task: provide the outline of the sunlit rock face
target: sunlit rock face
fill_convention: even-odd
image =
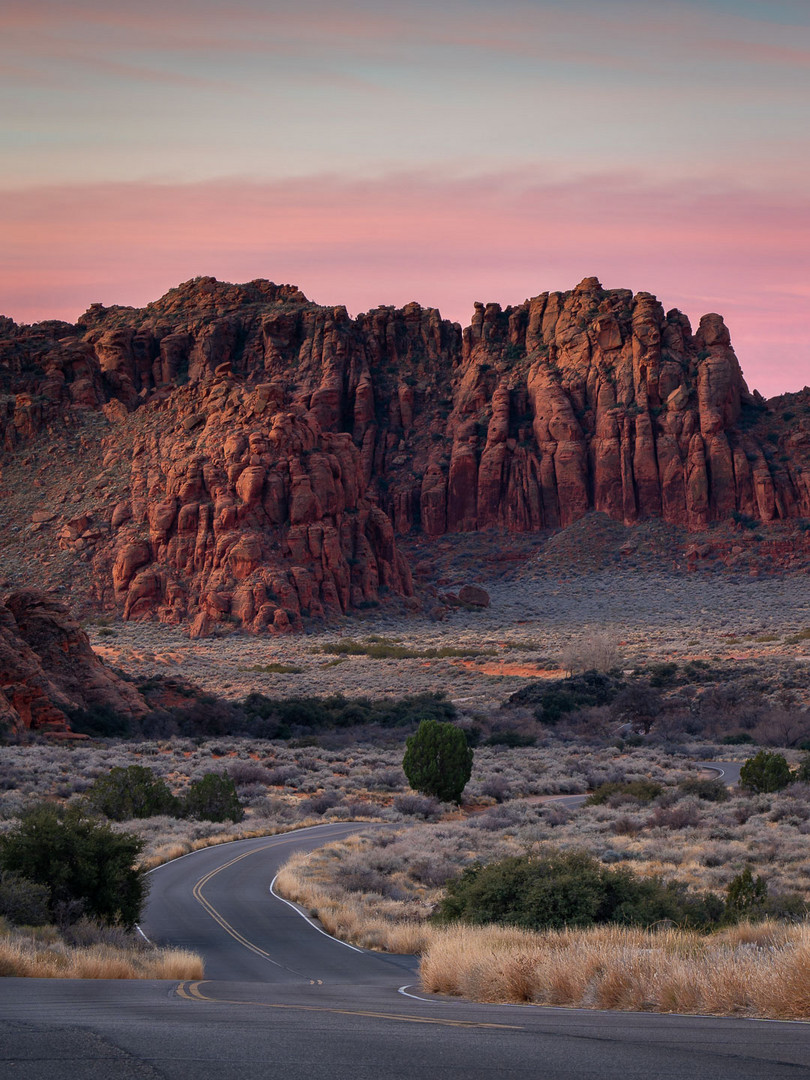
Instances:
[[[471,324],[463,330],[429,307],[379,308],[351,319],[344,308],[317,307],[295,288],[259,281],[237,287],[204,277],[184,284],[144,309],[92,307],[75,326],[53,322],[25,328],[0,319],[0,434],[7,458],[62,427],[81,429],[90,414],[99,420],[82,451],[116,477],[117,499],[105,494],[81,518],[61,522],[58,544],[93,559],[97,604],[131,619],[155,616],[203,635],[219,622],[277,634],[301,628],[302,618],[340,614],[375,604],[387,595],[410,598],[414,586],[397,537],[488,530],[527,532],[566,526],[595,509],[627,523],[654,516],[695,530],[740,513],[762,522],[810,515],[809,423],[748,392],[721,315],[705,315],[695,333],[683,313],[665,310],[652,294],[606,289],[590,277],[569,292],[543,294],[515,307],[476,304]]]

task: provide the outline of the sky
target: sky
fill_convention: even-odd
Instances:
[[[238,282],[260,277],[295,284],[319,304],[345,304],[351,313],[414,300],[466,325],[476,300],[515,304],[544,291],[570,289],[585,276],[597,275],[605,286],[652,292],[696,321],[709,310],[724,314],[749,385],[769,396],[810,384],[810,3],[806,0],[434,0],[231,0],[105,0],[4,0],[0,10],[0,312],[21,322],[78,317],[91,303],[143,305],[182,281],[202,274]]]

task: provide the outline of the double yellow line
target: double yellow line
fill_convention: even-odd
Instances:
[[[333,1008],[310,1005],[249,1001],[215,998],[206,995],[199,989],[204,983],[199,981],[194,983],[184,982],[179,984],[176,990],[177,995],[187,1001],[257,1007],[269,1009],[310,1012],[389,1020],[410,1023],[434,1025],[461,1028],[476,1028],[510,1030],[518,1031],[523,1030],[521,1026],[424,1017],[406,1014],[390,1013],[367,1010],[356,1010]]]
[[[188,982],[184,980],[176,988],[177,995],[187,1001],[260,1007],[274,1009],[313,1012],[390,1020],[409,1023],[428,1024],[451,1027],[523,1030],[520,1026],[433,1018],[404,1014],[322,1007],[318,1006],[231,1000],[209,997],[200,990],[205,981]],[[202,890],[216,875],[252,855],[287,842],[287,839],[271,842],[243,853],[203,875],[193,887],[192,894],[214,921],[241,945],[274,965],[308,980],[311,985],[322,985],[322,980],[314,980],[276,961],[263,949],[246,938],[232,926],[203,894]]]

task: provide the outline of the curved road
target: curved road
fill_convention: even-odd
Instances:
[[[275,837],[252,839],[202,850],[156,869],[143,929],[153,940],[185,945],[204,953],[207,979],[199,982],[112,982],[0,979],[0,1076],[28,1080],[133,1080],[137,1078],[261,1078],[353,1080],[472,1080],[541,1077],[551,1080],[763,1080],[810,1077],[810,1025],[683,1016],[480,1005],[419,995],[415,958],[368,954],[327,937],[269,889],[277,869],[295,850],[309,850],[363,827],[336,823]]]

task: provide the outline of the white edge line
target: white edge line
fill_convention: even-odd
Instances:
[[[408,990],[411,984],[406,984],[403,986],[398,988],[398,993],[409,998],[431,1004],[436,1004],[435,999],[427,999],[408,992]]]
[[[144,940],[150,945],[154,945],[154,944],[143,931],[139,924],[135,923],[135,928]]]
[[[270,893],[278,900],[292,909],[314,929],[331,940],[336,942],[353,951],[363,954],[365,950],[356,947],[330,934],[312,920],[295,904],[281,896],[276,892],[274,886],[279,874],[275,874],[269,888]]]
[[[584,1015],[607,1014],[619,1011],[625,1016],[633,1015],[631,1011],[617,1010],[590,1009],[582,1006],[557,1006],[536,1002],[528,1003],[482,1002],[459,998],[436,997],[428,999],[408,992],[412,984],[406,984],[398,989],[398,993],[415,1000],[431,1004],[440,1004],[479,1005],[486,1008],[542,1010],[568,1014],[579,1013]],[[643,1012],[638,1015],[693,1019],[740,1021],[747,1021],[755,1023],[786,1024],[810,1024],[807,1020],[799,1020],[745,1016],[730,1016],[719,1014],[712,1014],[653,1012]]]

